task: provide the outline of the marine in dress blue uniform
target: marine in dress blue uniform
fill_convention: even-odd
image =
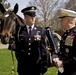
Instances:
[[[64,72],[62,73],[58,72],[58,75],[76,75],[76,29],[75,22],[74,23],[73,21],[73,26],[72,24],[68,29],[67,28],[62,36],[62,38],[60,44],[60,55],[59,55],[61,60],[63,61]],[[76,15],[76,12],[71,10],[64,9],[60,9],[61,11],[61,16],[60,14],[61,22],[65,17],[69,18],[69,16],[74,22],[75,20],[76,18],[75,19]],[[70,23],[71,25],[72,23],[72,22],[71,22],[68,20]],[[66,22],[65,20],[64,24]],[[66,20],[67,20],[67,19],[66,18]]]
[[[41,27],[37,27],[37,26],[33,24],[31,27],[31,33],[28,29],[30,28],[28,27],[30,26],[26,25],[23,27],[19,28],[17,33],[18,33],[15,38],[16,38],[16,49],[15,53],[16,51],[16,56],[18,63],[18,74],[21,75],[38,75],[42,74],[43,75],[47,70],[47,53],[45,39],[45,35],[42,28]],[[23,16],[27,15],[31,17],[35,17],[36,15],[36,11],[35,13],[36,8],[35,6],[31,6],[26,8],[24,8],[21,12],[25,15]]]

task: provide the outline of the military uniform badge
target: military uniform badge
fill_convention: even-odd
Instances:
[[[72,34],[71,36],[67,36],[66,40],[65,41],[65,45],[72,46],[73,45],[73,41],[74,37]]]
[[[40,41],[41,39],[40,31],[37,31],[36,35],[34,35],[34,40],[36,41]]]

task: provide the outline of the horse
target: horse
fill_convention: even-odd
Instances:
[[[16,33],[16,29],[19,27],[21,27],[25,25],[25,20],[18,15],[17,16],[18,8],[18,4],[16,3],[13,10],[12,11],[10,10],[6,11],[3,5],[0,3],[0,11],[1,11],[3,15],[1,17],[1,40],[2,44],[8,44],[9,43],[11,38],[13,38],[13,37]]]
[[[0,11],[2,12],[2,16],[0,17],[1,25],[1,30],[0,28],[1,36],[1,43],[4,44],[8,44],[9,45],[8,49],[11,50],[12,59],[13,65],[13,69],[12,70],[16,73],[15,67],[15,63],[14,59],[13,50],[14,49],[16,48],[14,46],[11,48],[9,48],[11,44],[11,46],[16,44],[12,44],[14,41],[15,43],[15,35],[17,34],[17,30],[25,25],[25,20],[18,15],[17,16],[18,8],[18,4],[16,3],[13,9],[14,10],[7,10],[9,11],[5,10],[4,6],[0,3]],[[16,53],[15,51],[15,55],[16,57]],[[15,48],[13,48],[13,47],[14,47]]]

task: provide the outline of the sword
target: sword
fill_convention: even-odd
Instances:
[[[49,41],[50,45],[51,48],[52,46],[54,51],[52,51],[56,54],[60,53],[59,52],[59,49],[57,45],[53,34],[50,27],[45,27],[45,29],[46,35]],[[64,72],[64,68],[62,67],[60,67],[58,68],[59,72],[63,73]],[[57,58],[54,58],[53,60],[54,62],[58,62],[59,60],[58,56]],[[51,56],[50,55],[50,57],[51,57]]]
[[[55,40],[54,35],[52,32],[51,28],[49,27],[45,27],[44,29],[46,33],[46,35],[49,41],[50,45],[50,47],[54,48],[53,49],[53,53],[54,51],[57,55],[59,51],[59,49],[57,45]]]

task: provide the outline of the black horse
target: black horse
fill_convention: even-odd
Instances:
[[[13,37],[16,33],[16,29],[19,27],[21,27],[25,25],[25,22],[23,18],[21,18],[18,14],[17,16],[18,8],[18,4],[16,3],[13,10],[11,11],[6,11],[3,5],[0,3],[0,10],[3,14],[1,18],[1,40],[2,44],[7,44],[11,41],[9,41],[12,37],[13,39]]]
[[[11,49],[11,53],[12,57],[13,65],[14,68],[12,69],[16,74],[15,65],[13,51],[14,48],[15,50],[15,47],[11,45],[16,45],[12,43],[15,42],[15,38],[14,40],[15,36],[16,34],[17,36],[17,32],[19,28],[24,26],[25,24],[25,20],[18,15],[17,16],[18,8],[18,4],[16,3],[13,10],[12,11],[10,10],[11,11],[6,11],[3,5],[0,3],[0,10],[2,13],[2,15],[0,19],[1,23],[1,29],[0,27],[1,37],[1,43],[4,44],[9,44],[9,48],[8,46],[9,50]],[[16,57],[17,55],[17,53],[15,52]]]

